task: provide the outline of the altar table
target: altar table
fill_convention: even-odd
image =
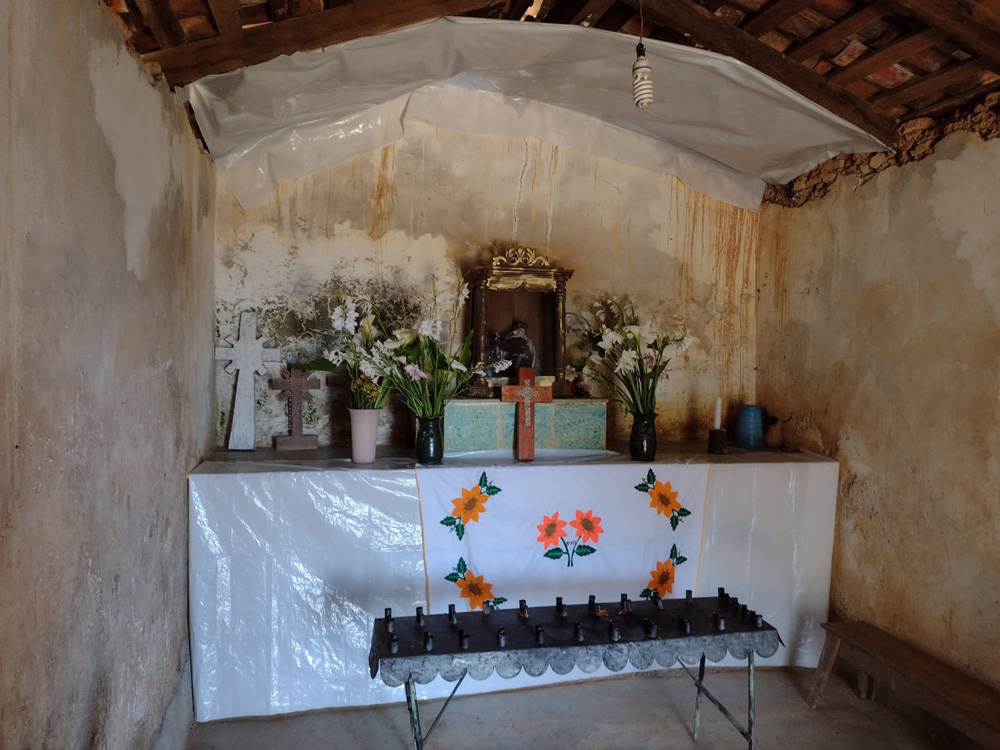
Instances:
[[[190,475],[190,617],[195,708],[197,721],[398,701],[400,697],[368,676],[368,651],[372,622],[388,607],[403,615],[419,606],[441,613],[449,602],[467,605],[454,582],[464,570],[442,546],[466,544],[444,518],[428,516],[435,480],[447,498],[450,474],[472,492],[481,477],[483,494],[496,482],[485,516],[498,522],[513,505],[517,484],[571,481],[597,487],[620,475],[643,481],[622,491],[622,518],[630,505],[656,505],[638,493],[648,472],[662,479],[673,476],[692,512],[671,530],[666,516],[647,509],[650,521],[630,531],[629,544],[662,548],[675,537],[689,562],[677,565],[673,596],[714,592],[720,586],[753,605],[781,634],[788,646],[760,664],[816,666],[822,645],[821,624],[827,615],[838,469],[837,462],[806,452],[738,452],[712,457],[693,446],[666,446],[653,463],[641,463],[613,453],[539,451],[535,463],[519,465],[507,454],[474,453],[446,456],[443,467],[416,467],[410,458],[383,458],[371,467],[353,467],[348,459],[268,460],[273,454],[204,462]],[[620,591],[637,600],[646,576],[605,574],[588,581],[587,574],[609,563],[609,534],[589,546],[595,551],[567,568],[568,557],[543,559],[543,535],[516,543],[533,555],[531,566],[507,571],[505,609],[526,598],[529,606],[551,605],[550,593],[567,594],[566,604],[581,603],[590,589],[602,600],[617,599]],[[537,678],[489,679],[473,684],[471,693],[581,679],[584,675],[575,670],[563,676],[548,672]],[[605,489],[585,504],[606,530],[614,527],[617,515]],[[534,536],[551,516],[551,506],[540,504],[528,522]],[[423,697],[447,696],[451,686],[439,678],[422,689]],[[445,581],[434,555],[456,567]],[[489,565],[489,558],[462,552],[480,565]],[[484,537],[485,522],[469,536]],[[612,674],[603,667],[592,675]],[[504,581],[500,570],[490,576]]]

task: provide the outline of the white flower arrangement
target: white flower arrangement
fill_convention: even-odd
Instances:
[[[666,374],[670,358],[665,356],[666,348],[686,341],[686,332],[682,331],[674,335],[655,329],[648,324],[641,324],[631,301],[602,297],[595,302],[591,320],[582,315],[576,316],[584,321],[583,335],[590,348],[589,356],[575,362],[572,369],[587,381],[597,382],[607,397],[617,402],[629,413],[635,415],[655,414],[657,384]]]

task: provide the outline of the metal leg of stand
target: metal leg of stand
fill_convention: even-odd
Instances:
[[[748,750],[754,750],[755,744],[754,734],[755,712],[755,694],[754,671],[754,651],[750,649],[748,655],[748,721],[747,732]]]
[[[408,675],[405,684],[405,691],[407,706],[410,718],[410,726],[413,745],[414,750],[423,750],[423,741],[419,718],[415,685],[413,680],[412,675]]]
[[[705,671],[706,655],[703,653],[700,660],[697,687],[693,736],[694,741],[697,741],[699,732],[701,704],[702,691],[701,684],[703,682]]]

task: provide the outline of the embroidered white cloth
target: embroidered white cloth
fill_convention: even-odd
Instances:
[[[417,476],[423,525],[429,613],[442,613],[452,603],[460,610],[516,606],[521,598],[530,606],[552,605],[560,595],[566,604],[585,603],[591,593],[601,602],[617,602],[623,592],[631,599],[649,598],[654,591],[664,598],[683,596],[686,588],[696,592],[709,468],[706,464],[680,465],[630,463],[621,465],[581,465],[571,468],[540,465],[418,467]]]

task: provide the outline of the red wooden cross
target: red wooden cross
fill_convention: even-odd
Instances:
[[[519,385],[502,386],[502,402],[516,402],[517,436],[517,459],[523,461],[534,460],[534,407],[536,403],[550,403],[552,399],[552,387],[534,387],[535,375],[533,368],[519,368]]]
[[[318,448],[318,435],[303,435],[303,402],[311,400],[309,389],[318,389],[321,384],[318,379],[310,378],[310,373],[294,366],[283,370],[283,377],[279,379],[270,379],[269,388],[282,391],[280,393],[288,399],[290,435],[274,437],[274,445],[277,450],[304,450]]]

